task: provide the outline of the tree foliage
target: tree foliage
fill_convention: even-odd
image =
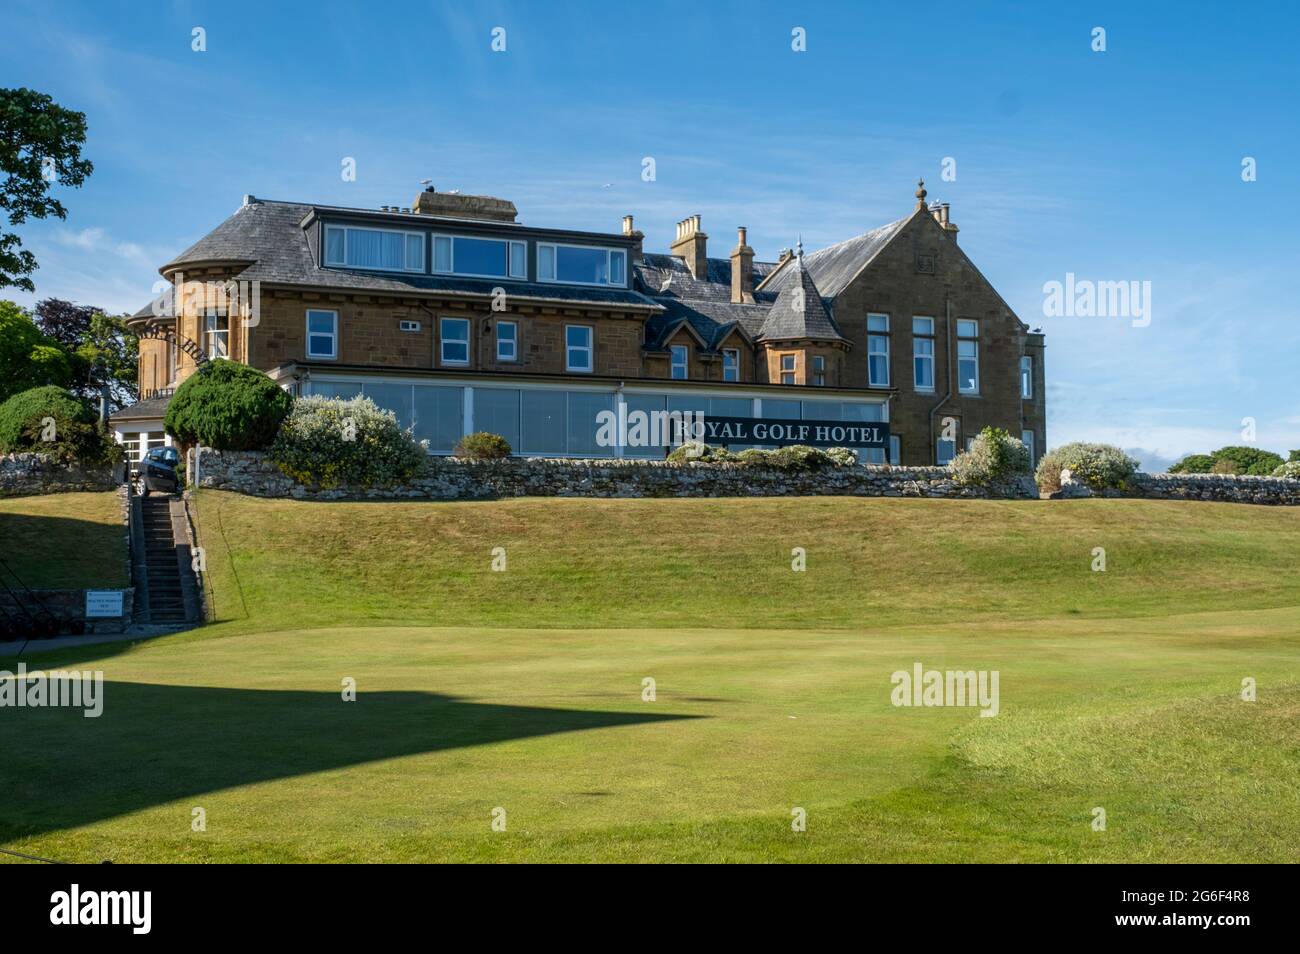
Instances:
[[[42,333],[25,310],[11,301],[0,301],[0,401],[30,388],[48,385],[65,388],[73,381],[72,363],[67,353],[58,342]]]
[[[52,183],[78,188],[93,169],[91,161],[80,158],[86,137],[85,114],[59,107],[47,94],[24,88],[0,90],[0,198],[0,208],[4,213],[9,227],[20,225],[29,218],[66,217],[66,208],[49,193]],[[36,289],[29,276],[38,267],[34,255],[24,248],[16,232],[0,230],[0,288],[12,286],[31,292]]]
[[[293,398],[261,371],[232,361],[220,359],[205,363],[181,385],[168,406],[164,424],[167,431],[184,445],[198,444],[220,450],[252,450],[265,448],[271,443],[292,406]]]

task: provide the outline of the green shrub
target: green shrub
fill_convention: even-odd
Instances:
[[[830,448],[825,450],[804,445],[794,445],[777,448],[749,448],[738,453],[719,447],[688,441],[675,449],[668,456],[669,462],[682,463],[695,461],[706,462],[732,462],[752,467],[770,468],[790,472],[811,472],[831,467],[855,466],[859,463],[857,452],[848,448]]]
[[[315,487],[329,488],[347,484],[364,487],[393,485],[415,475],[427,460],[427,444],[414,441],[410,434],[400,429],[393,412],[381,410],[367,397],[344,400],[313,396],[297,399],[270,448],[269,457],[283,473],[300,483]]]
[[[958,454],[950,464],[957,484],[972,486],[984,486],[1003,483],[1019,475],[1029,475],[1033,470],[1031,455],[1025,444],[1001,428],[985,427],[973,440],[969,449]]]
[[[1185,457],[1169,468],[1168,472],[1174,474],[1182,473],[1199,474],[1211,473],[1215,462],[1213,456],[1206,454],[1193,454]]]
[[[1232,473],[1255,475],[1269,475],[1284,462],[1280,455],[1259,448],[1240,446],[1227,446],[1214,451],[1210,455],[1217,463],[1224,460],[1231,461],[1236,468]],[[1214,471],[1222,474],[1230,471]]]
[[[63,389],[55,386],[41,386],[14,395],[0,405],[0,453],[36,452],[63,462],[104,463],[114,461],[116,445],[99,426],[96,415],[87,404]]]
[[[233,361],[218,359],[204,364],[178,388],[168,407],[165,419],[165,429],[184,446],[198,444],[219,450],[258,450],[270,445],[293,405],[293,398],[262,372]]]
[[[1288,463],[1295,462],[1300,464],[1300,450],[1290,450],[1289,454]]]
[[[1300,459],[1293,459],[1281,465],[1273,471],[1272,476],[1296,479],[1300,479]]]
[[[857,466],[860,462],[857,451],[851,448],[839,447],[830,447],[824,452],[834,465],[839,466]]]
[[[1137,471],[1138,462],[1124,453],[1121,449],[1110,445],[1076,442],[1061,446],[1045,454],[1040,461],[1035,476],[1039,489],[1050,494],[1060,489],[1060,474],[1063,469],[1069,469],[1074,480],[1081,481],[1094,491],[1110,489],[1122,490]]]
[[[1200,473],[1269,475],[1284,463],[1281,456],[1272,452],[1253,447],[1237,446],[1227,446],[1206,454],[1195,454],[1185,457],[1169,469],[1169,473]],[[1292,451],[1293,459],[1296,452]]]
[[[453,453],[455,457],[476,460],[491,460],[507,458],[512,454],[512,448],[502,436],[488,432],[477,432],[462,437],[455,447]]]
[[[675,448],[668,454],[667,461],[674,463],[705,462],[733,462],[738,460],[739,456],[722,447],[709,445],[693,441],[688,441]]]

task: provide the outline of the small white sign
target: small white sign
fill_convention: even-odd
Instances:
[[[86,618],[119,618],[123,616],[123,605],[124,593],[120,591],[95,591],[87,590],[85,614]]]

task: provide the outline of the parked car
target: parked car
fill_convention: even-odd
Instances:
[[[137,466],[132,476],[135,492],[145,498],[153,491],[165,493],[176,493],[179,489],[179,480],[177,472],[180,462],[179,454],[174,447],[162,447],[149,450]]]

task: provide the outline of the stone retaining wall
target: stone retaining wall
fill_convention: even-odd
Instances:
[[[40,454],[25,452],[0,456],[0,497],[34,495],[67,492],[111,490],[121,482],[115,479],[112,467],[84,469],[78,464],[65,465]]]
[[[1300,505],[1300,479],[1239,475],[1185,474],[1150,474],[1140,473],[1132,480],[1129,495],[1149,499],[1178,499],[1278,505]]]
[[[947,468],[867,466],[829,468],[805,475],[727,463],[671,464],[665,461],[514,458],[499,461],[477,462],[430,456],[423,472],[397,488],[311,490],[283,475],[261,452],[204,452],[199,469],[201,487],[229,490],[255,496],[326,500],[339,499],[408,499],[461,500],[532,496],[606,497],[879,496],[989,498],[1035,498],[1039,495],[1030,478],[996,489],[959,487]]]
[[[36,600],[31,599],[27,591],[16,591],[17,599],[11,594],[0,591],[0,608],[11,615],[28,614],[43,618],[46,610],[59,619],[84,619],[87,634],[122,633],[132,620],[131,614],[135,590],[131,587],[110,587],[104,589],[119,590],[124,594],[123,605],[124,617],[85,619],[86,601],[86,589],[35,589]]]

